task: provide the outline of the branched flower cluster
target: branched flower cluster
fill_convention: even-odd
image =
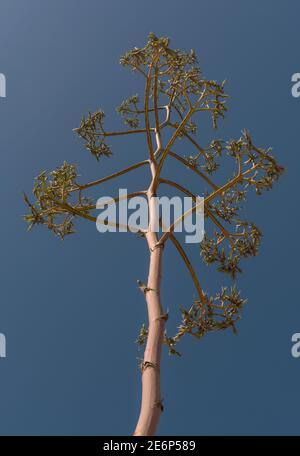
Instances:
[[[123,117],[125,125],[127,125],[129,128],[136,129],[138,128],[140,124],[140,120],[139,115],[142,111],[138,108],[139,98],[137,94],[129,98],[124,100],[121,104],[121,105],[116,108],[116,111]]]
[[[236,335],[236,324],[241,317],[241,312],[247,300],[242,298],[236,287],[224,287],[213,297],[209,298],[205,295],[205,302],[195,299],[189,310],[181,307],[181,323],[178,327],[177,333],[171,337],[167,337],[166,331],[164,337],[164,344],[168,346],[170,356],[171,355],[181,356],[180,352],[176,351],[177,344],[184,335],[189,334],[198,339],[204,337],[207,333],[231,328]],[[143,341],[145,343],[147,336]]]
[[[202,257],[206,264],[218,263],[218,271],[228,274],[235,280],[236,275],[242,271],[240,267],[240,261],[242,257],[256,256],[261,242],[261,238],[262,234],[258,228],[252,223],[244,221],[236,221],[236,230],[234,233],[218,231],[215,230],[214,237],[209,238],[206,234],[200,245],[200,252]],[[226,240],[228,241],[227,248],[222,247],[222,242]]]
[[[246,199],[246,190],[234,188],[228,190],[215,201],[209,202],[206,204],[207,209],[226,222],[232,223],[234,218],[237,217],[241,208],[240,203]]]
[[[103,123],[105,115],[103,111],[100,110],[96,112],[88,114],[87,118],[83,116],[81,120],[80,126],[74,130],[78,135],[86,141],[85,147],[92,153],[99,162],[100,157],[103,156],[110,157],[112,154],[110,147],[106,144],[105,139],[105,133]]]
[[[225,287],[214,297],[207,299],[204,307],[202,302],[196,299],[189,310],[182,308],[182,321],[177,334],[173,337],[176,342],[185,334],[190,334],[197,338],[203,337],[206,333],[219,330],[223,330],[231,327],[235,333],[236,331],[235,324],[240,318],[240,312],[246,302],[246,300],[240,297],[240,292],[234,287],[229,288]]]
[[[74,233],[74,225],[73,221],[77,210],[82,214],[87,214],[91,203],[89,199],[81,197],[78,184],[76,182],[78,174],[75,166],[64,162],[61,167],[49,173],[43,172],[35,178],[33,193],[36,201],[34,205],[25,194],[24,197],[25,201],[31,212],[23,217],[28,224],[30,230],[36,225],[44,225],[55,234],[63,239],[66,235]],[[69,200],[76,190],[78,195],[78,201],[74,208],[70,207]]]
[[[225,103],[227,96],[224,91],[224,82],[220,84],[216,81],[205,79],[197,65],[197,59],[195,51],[185,52],[178,50],[174,50],[169,47],[170,41],[167,37],[158,38],[155,34],[151,33],[148,38],[147,44],[142,48],[135,48],[123,55],[119,62],[123,65],[131,67],[134,71],[138,71],[145,75],[155,65],[157,69],[158,79],[157,83],[159,92],[167,97],[172,103],[174,107],[181,116],[187,111],[193,100],[202,95],[202,100],[195,111],[210,111],[214,127],[216,127],[218,118],[223,117],[227,109]],[[184,127],[181,134],[185,131],[195,131],[195,125],[191,122]],[[154,98],[154,84],[152,84],[152,95]]]
[[[242,166],[247,168],[245,175],[237,181],[237,185],[244,184],[245,189],[251,186],[255,187],[257,194],[262,194],[263,190],[270,190],[275,183],[284,171],[284,168],[279,165],[271,154],[272,148],[265,149],[254,146],[250,133],[243,129],[241,137],[237,140],[224,141],[222,140],[213,140],[209,146],[196,154],[186,157],[190,164],[195,167],[203,170],[211,175],[219,169],[220,163],[219,159],[226,155],[240,161]]]

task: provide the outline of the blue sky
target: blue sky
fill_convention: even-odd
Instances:
[[[299,434],[299,390],[300,360],[291,357],[291,336],[300,331],[298,216],[299,130],[300,99],[291,97],[291,75],[300,71],[298,37],[300,6],[296,0],[210,1],[113,1],[2,0],[0,10],[0,71],[7,77],[7,99],[0,98],[1,152],[0,184],[2,193],[0,327],[7,340],[7,359],[0,359],[0,434],[57,434],[112,435],[132,433],[139,412],[140,380],[137,358],[142,356],[134,343],[145,316],[143,297],[136,287],[136,279],[146,280],[148,252],[144,242],[131,234],[99,234],[93,224],[78,222],[78,233],[62,242],[43,228],[28,234],[21,216],[25,211],[21,191],[30,191],[33,178],[43,169],[51,170],[66,160],[78,164],[83,180],[91,180],[105,175],[144,156],[141,142],[117,140],[113,145],[114,157],[97,163],[85,150],[72,130],[88,110],[105,109],[109,129],[119,129],[122,125],[114,109],[124,98],[142,90],[142,81],[118,64],[119,58],[127,49],[142,45],[150,31],[170,37],[175,48],[196,49],[203,72],[211,79],[227,80],[227,91],[231,96],[226,120],[222,121],[217,136],[226,138],[239,137],[242,128],[248,127],[258,145],[273,146],[276,157],[288,170],[274,190],[259,198],[250,197],[245,213],[264,231],[263,243],[259,256],[244,263],[244,272],[239,281],[239,287],[248,299],[236,337],[230,332],[211,334],[201,341],[186,339],[181,345],[182,358],[174,359],[164,353],[162,369],[162,392],[165,408],[158,431],[162,435]],[[164,265],[163,305],[170,310],[170,326],[177,324],[179,305],[189,306],[193,297],[192,284],[172,247],[167,247]],[[224,282],[223,277],[201,263],[198,246],[189,251],[206,290],[217,290]],[[130,189],[140,188],[144,181],[143,171],[130,176]],[[205,143],[213,138],[213,132],[206,126],[200,131]],[[111,195],[112,187],[108,183],[102,191]],[[179,177],[180,168],[172,171]],[[126,177],[119,184],[127,185]]]

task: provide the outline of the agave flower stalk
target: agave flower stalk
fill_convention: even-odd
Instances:
[[[199,68],[195,51],[186,52],[172,49],[168,38],[158,37],[151,33],[144,47],[132,49],[122,57],[120,63],[130,68],[144,79],[144,91],[141,103],[139,95],[134,95],[123,101],[117,109],[126,124],[126,130],[107,131],[104,124],[106,114],[101,110],[84,116],[75,132],[84,140],[86,148],[98,161],[112,156],[111,143],[114,137],[136,135],[145,137],[145,148],[141,153],[141,160],[111,174],[87,183],[79,183],[76,165],[64,162],[62,166],[49,173],[43,172],[35,179],[33,191],[34,203],[24,194],[29,213],[25,217],[30,229],[35,225],[43,225],[62,239],[73,232],[75,219],[80,218],[99,223],[99,218],[95,217],[96,204],[89,194],[89,190],[106,182],[146,167],[150,168],[150,179],[145,180],[145,186],[127,195],[128,200],[140,194],[147,198],[149,211],[149,227],[136,233],[145,238],[149,252],[149,272],[147,284],[137,280],[147,304],[148,323],[142,325],[137,341],[138,345],[145,346],[144,356],[141,363],[142,387],[141,409],[134,435],[150,436],[155,434],[163,407],[160,386],[160,363],[162,347],[166,345],[171,355],[180,355],[176,346],[184,336],[188,334],[199,339],[209,332],[231,328],[234,332],[246,300],[242,298],[235,285],[230,288],[224,287],[214,296],[210,296],[203,288],[185,249],[175,234],[175,221],[161,235],[152,228],[158,223],[154,197],[160,194],[166,195],[168,188],[176,189],[180,194],[190,196],[195,202],[192,212],[197,210],[196,197],[189,186],[168,175],[168,163],[173,160],[199,178],[199,187],[204,195],[205,236],[199,247],[202,259],[208,265],[216,265],[217,269],[235,280],[242,270],[241,265],[243,258],[257,255],[261,241],[262,234],[255,224],[241,216],[242,206],[252,191],[260,196],[265,190],[270,190],[283,172],[269,148],[265,149],[255,145],[248,131],[244,130],[238,140],[226,141],[214,138],[208,145],[201,144],[197,132],[197,123],[202,115],[210,115],[214,129],[227,110],[226,103],[225,84],[205,78]],[[167,243],[172,243],[186,268],[195,290],[196,297],[189,306],[180,308],[181,314],[177,332],[173,335],[167,334],[166,327],[168,315],[162,306],[160,290],[163,254]],[[215,178],[226,160],[232,163],[232,174],[220,184]],[[185,152],[187,144],[195,150],[192,155]],[[180,218],[184,220],[187,214],[183,213]],[[113,202],[119,202],[121,198],[114,198]]]

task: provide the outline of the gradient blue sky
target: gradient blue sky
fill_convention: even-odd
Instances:
[[[7,359],[0,359],[0,434],[131,434],[139,412],[140,384],[137,357],[143,356],[134,343],[145,313],[143,298],[136,286],[136,279],[146,279],[147,249],[143,242],[130,234],[99,235],[93,224],[78,222],[78,233],[62,242],[43,228],[28,234],[21,217],[25,210],[21,194],[22,190],[31,191],[33,177],[44,169],[53,169],[65,159],[78,164],[84,181],[105,175],[127,163],[132,163],[144,152],[139,143],[118,141],[113,145],[114,157],[98,164],[84,149],[72,130],[86,111],[104,108],[109,129],[119,129],[122,124],[113,109],[121,100],[141,90],[141,79],[118,65],[119,56],[126,50],[143,44],[149,31],[170,37],[175,48],[196,49],[203,72],[212,79],[228,80],[227,91],[231,96],[227,117],[217,134],[226,138],[239,137],[241,129],[248,127],[258,145],[274,147],[274,153],[288,171],[274,190],[260,198],[251,197],[245,213],[265,232],[260,256],[246,262],[239,286],[249,300],[240,323],[238,337],[229,332],[210,335],[200,342],[187,338],[182,344],[183,358],[176,359],[163,355],[162,386],[165,408],[159,430],[162,435],[271,434],[299,434],[299,393],[300,359],[291,358],[291,335],[300,330],[298,242],[299,236],[299,134],[300,100],[291,97],[291,74],[300,72],[299,49],[300,2],[277,0],[153,1],[0,0],[0,71],[7,76],[7,99],[0,99],[2,223],[0,227],[1,251],[0,331],[7,336]],[[170,326],[175,325],[179,305],[190,306],[193,294],[191,282],[172,247],[167,247],[163,288],[163,304],[171,311]],[[223,277],[202,265],[196,245],[191,255],[206,290],[214,291],[222,285]],[[143,185],[143,171],[129,178],[132,189]],[[200,133],[205,143],[211,139],[211,130],[205,127]],[[111,186],[107,185],[102,192],[111,194]]]

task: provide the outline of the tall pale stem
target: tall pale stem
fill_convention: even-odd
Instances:
[[[155,434],[159,419],[162,411],[162,407],[160,389],[160,360],[164,334],[165,322],[168,316],[163,314],[160,299],[160,289],[162,258],[163,246],[155,247],[157,243],[157,234],[151,229],[155,224],[157,215],[153,198],[154,194],[151,185],[148,191],[148,199],[150,220],[150,230],[147,232],[146,237],[150,253],[150,259],[147,289],[145,293],[147,305],[149,325],[147,341],[142,366],[141,364],[142,378],[142,397],[140,414],[134,435],[138,436],[150,436]],[[152,171],[153,175],[155,166],[153,163]]]

